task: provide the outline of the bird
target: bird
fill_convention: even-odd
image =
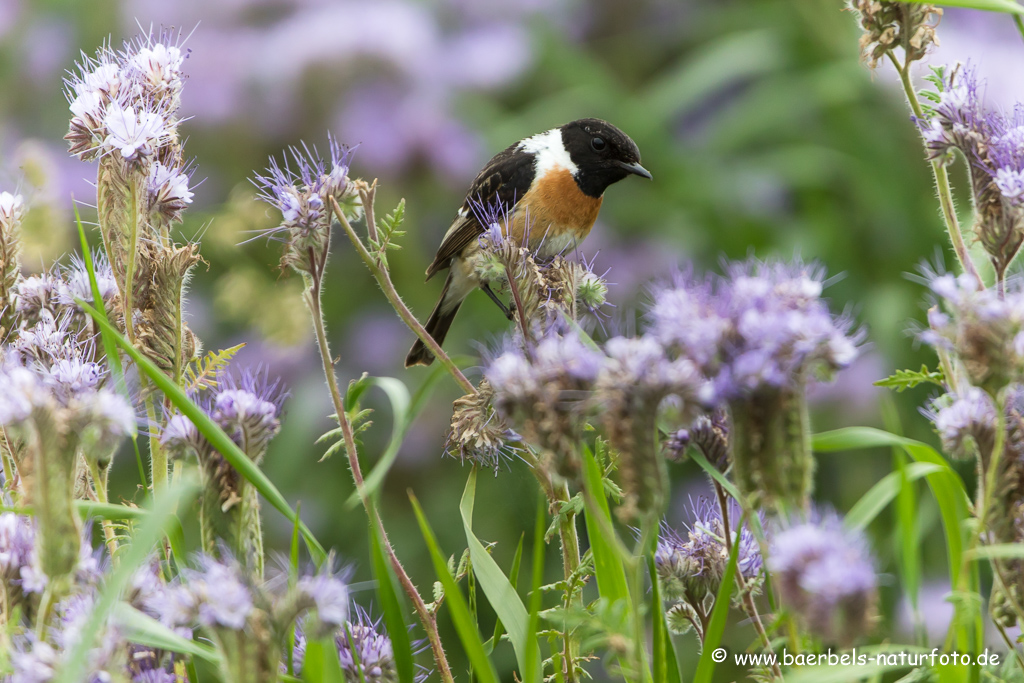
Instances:
[[[526,246],[540,258],[549,258],[573,249],[589,234],[599,213],[605,189],[632,174],[651,180],[653,176],[640,163],[640,152],[633,140],[614,125],[598,118],[582,118],[518,141],[494,156],[477,175],[426,272],[427,282],[440,271],[448,269],[448,274],[439,299],[425,325],[425,329],[439,345],[443,342],[461,305],[470,292],[480,286],[508,315],[508,310],[476,272],[474,258],[481,250],[479,238],[486,230],[473,208],[484,206],[501,206],[505,215],[502,230],[506,236]],[[435,356],[418,338],[406,357],[405,366],[430,365]]]

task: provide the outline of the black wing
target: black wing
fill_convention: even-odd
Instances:
[[[534,178],[534,154],[516,150],[519,143],[515,143],[492,158],[473,182],[457,217],[448,230],[432,262],[427,270],[427,281],[440,270],[449,268],[452,259],[484,231],[476,216],[473,205],[488,207],[498,203],[509,209],[529,190]]]

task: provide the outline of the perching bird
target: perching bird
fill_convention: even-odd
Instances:
[[[597,217],[606,188],[631,174],[650,179],[651,175],[640,163],[640,153],[635,143],[622,131],[603,120],[590,118],[577,120],[517,142],[493,157],[474,180],[456,218],[446,233],[426,273],[428,281],[440,270],[448,268],[449,272],[440,298],[424,328],[438,343],[442,343],[462,302],[473,289],[480,287],[504,308],[485,282],[477,276],[473,257],[480,252],[479,237],[485,231],[472,207],[501,205],[508,213],[502,229],[507,236],[545,258],[571,250],[588,235]],[[433,363],[433,355],[418,338],[405,360],[406,367]]]

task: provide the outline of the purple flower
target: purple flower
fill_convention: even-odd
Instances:
[[[1024,370],[1024,292],[1018,284],[1012,283],[1002,295],[995,289],[981,288],[970,276],[925,272],[925,280],[933,293],[939,297],[939,304],[931,309],[928,315],[929,329],[921,335],[921,339],[934,347],[954,352],[961,362],[971,384],[993,394],[1011,382],[1016,381]]]
[[[785,605],[799,614],[813,631],[825,640],[849,643],[868,630],[877,596],[877,578],[868,547],[862,534],[846,528],[834,512],[818,516],[814,521],[795,524],[775,534],[768,565]]]
[[[170,123],[164,116],[157,112],[137,109],[133,106],[122,107],[120,103],[114,101],[107,108],[103,123],[109,133],[102,143],[105,149],[118,153],[127,161],[136,161],[152,155],[171,136],[172,130]]]
[[[36,558],[34,545],[35,539],[35,527],[31,518],[13,513],[0,513],[0,576],[5,584],[19,586],[22,580],[22,573],[27,567],[30,571],[36,562]]]
[[[313,273],[319,269],[318,259],[325,257],[333,216],[330,201],[332,197],[342,205],[350,189],[348,175],[351,150],[328,135],[330,159],[325,161],[314,146],[290,147],[291,162],[287,157],[283,168],[275,159],[271,159],[266,175],[257,175],[253,182],[260,191],[259,197],[282,212],[283,221],[280,225],[264,232],[264,236],[284,242],[285,246],[281,266],[290,266],[303,273]]]
[[[199,555],[200,570],[183,569],[182,573],[186,578],[186,584],[190,593],[198,607],[198,620],[202,625],[211,627],[216,626],[237,630],[244,630],[248,618],[254,609],[252,591],[242,580],[239,567],[235,563],[225,564],[207,555]]]
[[[323,625],[338,627],[343,626],[348,618],[349,610],[349,592],[345,581],[327,572],[322,572],[317,574],[300,578],[296,585],[299,592],[305,596],[315,605],[318,622]]]
[[[396,679],[395,665],[391,640],[380,626],[380,620],[372,621],[364,610],[356,608],[356,620],[348,622],[348,634],[341,632],[336,637],[339,659],[347,682],[353,683],[362,679],[369,683],[386,683]],[[356,665],[356,656],[360,664]]]
[[[168,167],[159,162],[155,162],[148,178],[148,191],[150,211],[151,215],[159,216],[164,222],[169,223],[180,220],[183,212],[192,201],[193,195],[189,188],[192,173],[192,169],[188,167]]]
[[[58,653],[53,647],[44,641],[32,640],[27,649],[16,649],[10,654],[13,671],[10,683],[48,683],[53,680],[60,661]]]
[[[15,295],[16,299],[15,308],[20,314],[37,315],[43,309],[49,309],[52,305],[53,299],[59,288],[59,280],[54,276],[45,272],[39,275],[30,276],[19,281],[15,288]]]
[[[0,426],[16,426],[28,420],[35,409],[48,407],[55,404],[52,395],[39,374],[21,366],[5,367],[0,373],[0,382],[4,387],[4,391],[0,393]]]
[[[987,459],[994,445],[997,416],[996,407],[992,399],[983,391],[974,387],[969,387],[960,395],[948,394],[934,400],[926,414],[932,421],[941,439],[944,452],[953,457],[960,458],[971,458],[979,449]]]
[[[719,505],[702,497],[694,503],[691,499],[691,513],[693,518],[684,537],[663,521],[654,557],[656,569],[665,589],[666,596],[674,600],[702,601],[707,594],[716,595],[727,566],[741,516],[739,505],[730,499],[729,516],[731,539],[727,539]],[[752,581],[758,579],[762,566],[760,548],[749,527],[745,524],[741,530],[737,566],[745,579]]]
[[[57,283],[56,292],[56,299],[59,304],[66,307],[78,307],[76,300],[81,300],[90,304],[94,304],[92,287],[84,260],[77,255],[73,255],[71,265],[63,271],[61,280]],[[117,285],[108,259],[102,251],[93,252],[92,258],[97,285],[101,297],[105,303],[110,302],[118,293]]]
[[[729,320],[720,312],[718,299],[709,280],[698,282],[679,274],[672,285],[656,291],[649,314],[652,324],[652,332],[659,341],[682,354],[707,371],[714,366],[719,356],[719,347],[730,326]]]

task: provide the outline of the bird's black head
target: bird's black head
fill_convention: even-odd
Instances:
[[[600,197],[607,187],[632,174],[651,179],[651,174],[640,165],[640,153],[636,144],[623,132],[608,122],[598,119],[588,118],[570,122],[561,127],[563,145],[578,170],[575,177],[580,190],[589,196]]]

